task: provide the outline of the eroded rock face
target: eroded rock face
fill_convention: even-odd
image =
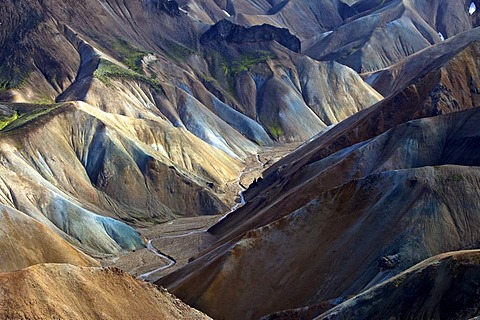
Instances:
[[[301,50],[301,45],[300,40],[286,29],[281,29],[270,25],[254,26],[248,28],[234,24],[227,20],[221,20],[204,33],[200,39],[203,44],[212,45],[212,41],[216,42],[220,42],[224,41],[228,43],[254,43],[261,42],[276,41],[290,50],[299,53]]]

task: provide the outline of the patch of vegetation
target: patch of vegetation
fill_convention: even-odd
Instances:
[[[62,106],[62,104],[56,104],[54,105],[16,105],[15,112],[13,116],[8,119],[4,119],[2,123],[0,118],[0,132],[7,132],[23,126],[26,124],[55,110]]]
[[[132,70],[124,68],[107,60],[100,60],[100,63],[97,69],[94,73],[94,77],[100,80],[108,86],[112,85],[111,80],[113,78],[118,78],[122,79],[138,81],[146,83],[152,86],[154,89],[162,91],[162,90],[158,82],[152,77],[148,77],[144,75],[138,73]]]
[[[149,54],[146,51],[140,50],[134,47],[126,41],[121,39],[117,39],[117,41],[112,45],[112,49],[118,54],[120,61],[126,65],[132,70],[138,73],[143,73],[141,65],[142,58]]]
[[[244,71],[249,71],[253,67],[261,63],[265,62],[269,59],[274,59],[275,55],[267,51],[260,50],[254,52],[242,55],[230,62],[230,64],[225,64],[221,67],[225,75],[230,74],[235,76]]]
[[[5,91],[15,89],[19,89],[26,84],[30,75],[30,73],[29,72],[25,72],[21,70],[15,70],[13,74],[14,74],[14,76],[8,78],[4,76],[8,75],[8,73],[6,72],[2,72],[2,68],[0,68],[0,91]]]
[[[14,121],[18,119],[18,112],[17,114],[16,110],[12,116],[4,116],[0,115],[0,131],[1,131],[7,126]]]
[[[275,126],[270,126],[269,125],[268,130],[272,137],[276,140],[278,140],[280,136],[284,135],[284,132],[282,127],[278,125],[273,125]]]

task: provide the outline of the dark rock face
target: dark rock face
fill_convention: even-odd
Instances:
[[[398,255],[387,255],[389,256],[384,256],[378,259],[378,264],[381,269],[394,269],[400,262]]]
[[[478,319],[480,302],[478,298],[479,283],[479,250],[470,250],[443,254],[424,261],[416,266],[385,283],[353,298],[316,318],[314,320],[331,319],[460,319]]]
[[[219,43],[223,42],[230,43],[238,43],[251,42],[249,43],[276,41],[290,50],[298,53],[301,52],[301,45],[300,40],[286,29],[282,29],[266,24],[259,26],[255,26],[248,28],[234,24],[227,20],[221,20],[213,26],[206,32],[202,36],[200,40],[202,44],[207,45],[214,43]]]
[[[174,0],[147,0],[147,5],[148,5],[156,9],[156,10],[160,10],[165,12],[171,16],[175,16],[180,14],[178,3]]]

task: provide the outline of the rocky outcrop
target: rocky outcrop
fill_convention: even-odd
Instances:
[[[265,24],[261,26],[253,26],[248,28],[234,24],[227,20],[221,20],[213,26],[206,32],[200,38],[201,43],[208,46],[212,46],[216,42],[251,44],[262,42],[275,41],[290,50],[299,53],[301,50],[301,45],[300,40],[289,32],[289,30],[277,28],[273,26]]]

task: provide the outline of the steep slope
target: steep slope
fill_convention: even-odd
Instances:
[[[211,319],[205,315],[189,307],[168,293],[159,290],[153,286],[135,279],[123,272],[117,269],[85,268],[62,264],[48,264],[36,266],[10,273],[0,273],[0,317],[4,319],[35,319],[48,318],[71,319],[131,319],[135,318],[148,319]]]
[[[318,60],[334,60],[349,66],[359,72],[366,72],[378,70],[400,61],[406,57],[435,43],[441,42],[441,37],[448,38],[472,28],[472,23],[468,11],[468,6],[465,1],[461,0],[445,2],[441,1],[434,1],[416,0],[398,0],[385,2],[381,7],[368,10],[347,20],[344,24],[326,35],[307,49],[306,54]]]
[[[97,262],[83,253],[74,248],[63,239],[39,222],[18,211],[12,209],[0,204],[0,212],[2,220],[2,224],[0,224],[0,258],[2,262],[0,268],[0,272],[7,272],[22,269],[38,263],[68,263],[81,266],[98,266]]]
[[[219,238],[218,243],[199,256],[196,261],[175,273],[159,281],[170,288],[187,301],[217,317],[235,318],[244,313],[256,317],[281,309],[315,303],[358,292],[370,282],[381,281],[382,275],[375,280],[377,260],[383,255],[395,254],[397,249],[390,250],[373,244],[384,238],[383,228],[365,229],[366,236],[377,233],[378,238],[366,241],[365,247],[370,261],[363,256],[354,261],[358,279],[348,267],[342,268],[349,279],[339,277],[339,271],[329,265],[337,256],[347,259],[353,254],[349,250],[355,242],[346,242],[342,237],[352,236],[359,232],[330,225],[328,221],[337,221],[335,214],[344,209],[346,215],[354,209],[362,223],[365,216],[376,219],[395,198],[402,203],[391,211],[398,213],[398,217],[414,215],[407,203],[423,203],[412,190],[423,184],[409,186],[409,180],[426,180],[427,188],[434,188],[430,183],[437,181],[456,181],[467,172],[475,172],[474,168],[458,169],[463,173],[432,171],[429,167],[447,164],[476,165],[478,159],[459,156],[477,154],[474,150],[466,151],[455,148],[476,148],[468,139],[476,133],[475,124],[478,109],[458,114],[452,113],[448,117],[422,120],[387,131],[413,118],[430,116],[475,107],[478,96],[475,90],[462,90],[454,84],[463,79],[477,79],[479,72],[475,62],[464,69],[457,68],[466,61],[474,61],[478,53],[477,33],[472,31],[458,37],[467,37],[472,43],[465,48],[463,42],[447,56],[440,55],[425,72],[418,70],[419,74],[395,95],[346,120],[297,150],[266,171],[264,179],[256,182],[246,193],[247,204],[208,230]],[[417,256],[407,254],[397,273],[434,253],[472,246],[476,240],[446,244],[439,239],[440,247],[428,248]],[[298,229],[294,219],[300,212],[317,217],[315,213],[331,206],[331,215],[321,215],[326,229],[339,230],[338,234],[329,236],[328,242],[323,233],[318,233],[318,225],[310,219]],[[275,296],[266,300],[271,301],[255,307],[238,295],[247,290],[241,283],[250,285],[248,292],[260,296]],[[457,190],[464,204],[469,197],[469,192],[476,189],[475,180]],[[292,288],[293,295],[275,294],[281,286]],[[272,281],[255,277],[260,269],[272,276]],[[381,174],[380,184],[373,186],[369,175]],[[399,245],[401,239],[394,236],[385,240],[388,245]],[[338,241],[347,247],[333,249],[330,241]],[[320,262],[309,261],[301,259],[311,259],[312,252],[317,252]],[[434,191],[434,202],[439,203],[453,201],[440,199]],[[398,229],[400,235],[411,222],[407,221]],[[286,254],[286,244],[291,240],[292,253]],[[326,244],[323,248],[312,248],[312,244]],[[417,244],[405,244],[408,251]],[[271,234],[269,230],[278,228],[279,233]],[[364,209],[365,201],[373,201],[366,206],[372,209]],[[349,227],[361,228],[354,221]],[[393,171],[390,170],[420,168],[415,170]],[[437,99],[442,92],[447,99]],[[303,229],[312,227],[311,235]],[[228,289],[233,286],[239,289],[234,292]],[[229,301],[236,301],[236,306],[229,305]],[[401,184],[406,185],[405,189],[398,189]],[[348,266],[345,260],[338,264]],[[430,244],[438,240],[425,240]],[[358,266],[358,259],[365,262]],[[391,192],[392,200],[386,196]],[[362,188],[366,191],[353,192]],[[452,199],[458,195],[449,194]],[[425,203],[425,210],[431,207]],[[318,278],[315,274],[325,274]],[[420,237],[417,233],[412,239]]]
[[[417,75],[409,74],[413,79],[395,94],[368,109],[358,113],[332,128],[327,132],[318,136],[309,143],[302,146],[269,168],[264,173],[264,179],[257,182],[245,193],[247,204],[234,214],[223,220],[212,229],[212,233],[223,236],[229,233],[231,237],[237,236],[251,229],[273,221],[283,214],[297,209],[306,204],[320,190],[317,188],[333,187],[332,183],[340,183],[345,180],[330,179],[326,185],[322,179],[315,179],[316,175],[322,171],[312,172],[309,165],[345,148],[374,137],[396,126],[412,119],[453,112],[478,106],[480,96],[475,88],[468,86],[469,90],[463,90],[463,85],[478,81],[480,68],[475,58],[479,54],[478,33],[472,30],[458,37],[467,37],[472,43],[462,50],[463,44],[457,49],[452,49],[449,55],[432,61],[431,67],[426,69],[426,75],[422,69],[410,69],[417,71]],[[458,68],[466,63],[468,67]]]
[[[48,108],[30,105],[5,105],[3,109],[10,109],[19,117],[7,125],[0,133],[2,162],[0,168],[2,174],[1,203],[26,213],[89,252],[100,253],[115,253],[122,249],[135,249],[143,246],[140,236],[130,227],[110,217],[115,217],[134,223],[164,221],[179,216],[220,213],[228,209],[215,194],[223,191],[214,189],[215,184],[224,187],[228,181],[235,180],[240,164],[221,151],[203,142],[185,130],[168,127],[164,121],[141,120],[105,113],[84,103],[67,103],[52,106]],[[178,196],[185,200],[179,203]]]
[[[283,40],[289,36],[270,37],[273,27],[261,26],[247,30],[235,45],[220,47],[210,45],[202,46],[197,42],[206,28],[197,28],[191,16],[179,10],[175,1],[171,1],[172,10],[167,10],[162,1],[148,3],[133,1],[126,4],[115,1],[104,3],[89,1],[73,14],[65,14],[67,3],[57,6],[54,0],[49,0],[43,5],[33,2],[26,5],[25,11],[34,12],[39,17],[28,31],[21,21],[13,20],[12,27],[21,30],[17,38],[34,39],[26,49],[6,35],[2,41],[12,56],[21,55],[54,73],[55,68],[44,64],[36,55],[38,43],[50,47],[51,33],[56,35],[56,46],[63,46],[63,51],[58,50],[58,55],[49,58],[50,64],[60,61],[78,68],[76,75],[65,75],[61,63],[57,66],[59,70],[55,76],[55,83],[66,83],[61,86],[52,84],[51,76],[34,68],[30,63],[17,62],[9,56],[4,57],[5,80],[1,95],[2,101],[72,101],[81,100],[108,112],[143,118],[161,117],[170,121],[173,126],[185,128],[204,141],[217,147],[235,157],[242,158],[257,151],[256,144],[269,145],[275,140],[296,141],[305,140],[326,126],[322,113],[332,113],[332,109],[340,108],[337,121],[378,101],[381,97],[350,70],[339,66],[318,72],[314,63],[299,63],[299,56],[287,50]],[[317,105],[308,98],[317,96],[319,91],[305,85],[301,87],[298,79],[314,84],[328,77],[341,79],[359,105],[333,95],[330,105]],[[265,119],[272,109],[263,93],[276,95],[279,90],[288,96],[272,111],[278,116],[273,119]],[[296,110],[287,110],[286,100],[294,104],[302,116],[298,120],[290,114]],[[299,122],[314,118],[310,131],[303,132]],[[9,3],[4,13],[7,17],[14,6]],[[90,12],[94,12],[103,27],[93,20]],[[277,89],[260,88],[267,83]],[[287,113],[280,124],[278,114]],[[190,30],[186,35],[174,30]],[[160,36],[157,30],[163,31]]]
[[[17,8],[14,2],[7,1],[1,12],[15,36],[2,32],[2,81],[1,100],[18,102],[15,104],[2,104],[2,173],[5,187],[2,203],[31,216],[88,253],[100,256],[143,247],[142,240],[131,227],[166,221],[177,217],[225,213],[232,198],[226,189],[240,174],[243,159],[259,152],[259,146],[271,145],[276,141],[304,141],[325,128],[373,104],[382,98],[352,70],[335,63],[319,63],[297,54],[297,49],[287,43],[299,41],[287,31],[268,26],[246,29],[236,43],[215,38],[200,43],[201,34],[215,34],[215,27],[205,33],[188,15],[180,11],[175,1],[109,1],[105,2],[87,1],[73,11],[73,3],[49,0],[28,2]],[[22,101],[36,102],[32,104],[17,104]],[[113,219],[125,220],[130,226]],[[277,33],[277,38],[265,37]],[[334,84],[339,90],[331,91]],[[60,104],[50,104],[54,99]],[[178,30],[190,30],[179,34]]]
[[[259,122],[275,140],[289,142],[306,140],[328,126],[338,122],[380,100],[382,97],[362,81],[354,71],[334,62],[320,63],[291,51],[299,51],[299,40],[284,29],[277,29],[270,26],[260,26],[247,29],[222,19],[201,37],[201,43],[221,56],[209,61],[212,74],[217,78],[225,77],[225,82],[232,84],[234,93],[245,109],[245,113]],[[251,61],[266,60],[265,63],[250,67]],[[277,43],[265,42],[265,38],[274,40]],[[236,75],[240,77],[231,78]]]
[[[204,0],[198,1],[180,0],[178,5],[191,16],[208,24],[213,24],[222,19],[226,18],[235,23],[245,26],[261,25],[265,23],[282,28],[287,28],[302,40],[309,39],[320,33],[330,30],[342,24],[343,18],[354,12],[349,6],[341,1],[324,0],[318,1],[283,1],[251,0],[224,1]]]
[[[478,41],[480,38],[478,35],[480,30],[477,28],[469,31],[450,38],[443,42],[420,51],[389,67],[376,72],[364,74],[363,76],[367,82],[383,95],[387,97],[402,88],[416,78],[423,76],[428,73],[438,65],[439,61],[448,61],[453,55],[458,53],[463,50],[469,45],[472,52],[468,53],[462,53],[464,57],[456,60],[457,68],[462,65],[469,70],[465,72],[449,75],[441,75],[445,77],[455,78],[450,80],[456,88],[469,88],[475,92],[477,85],[475,81],[477,77],[477,64],[475,59],[478,49],[470,45],[472,41]],[[458,95],[460,90],[453,91],[455,95]],[[478,101],[474,101],[473,105],[478,105]]]
[[[480,259],[478,250],[447,253],[428,259],[411,268],[386,282],[367,291],[345,302],[315,319],[327,319],[386,319],[390,318],[415,319],[421,318],[436,319],[470,319],[480,315],[478,308],[479,304],[477,292],[479,288],[478,270]]]
[[[318,186],[317,196],[305,206],[263,227],[249,231],[242,237],[223,244],[192,262],[190,267],[174,273],[159,281],[173,290],[178,296],[215,317],[233,319],[241,317],[252,319],[282,309],[291,308],[338,298],[342,299],[380,282],[433,255],[448,251],[477,246],[480,240],[475,230],[479,224],[477,204],[469,199],[476,199],[479,188],[478,154],[477,145],[471,142],[477,140],[480,109],[476,109],[408,123],[366,142],[356,145],[310,165],[311,172],[324,172]],[[250,296],[255,296],[258,304],[251,301]],[[338,187],[328,188],[329,185],[338,183]],[[322,192],[322,182],[327,184]]]

